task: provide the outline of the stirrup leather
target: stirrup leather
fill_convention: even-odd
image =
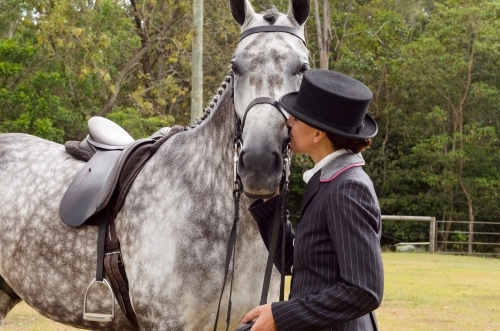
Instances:
[[[87,288],[84,299],[83,314],[83,319],[88,321],[103,322],[109,322],[113,321],[115,313],[115,297],[112,289],[110,285],[106,279],[103,279],[103,281],[98,281],[94,278]],[[109,289],[111,293],[112,305],[111,314],[92,313],[86,312],[87,296],[88,292],[91,287],[97,283],[101,283],[106,285]]]

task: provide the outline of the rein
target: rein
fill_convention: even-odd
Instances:
[[[234,105],[234,74],[231,72],[231,79],[233,84],[232,91],[232,98],[234,114],[234,148],[235,152],[233,160],[234,177],[233,188],[234,212],[233,223],[228,243],[225,265],[224,279],[218,305],[214,329],[216,331],[220,312],[220,307],[229,269],[230,263],[232,258],[231,282],[229,292],[228,306],[226,322],[226,331],[229,329],[232,303],[231,299],[232,295],[232,287],[234,276],[234,271],[236,251],[237,225],[239,221],[240,196],[243,191],[241,179],[237,172],[237,167],[240,151],[242,144],[241,137],[248,112],[257,104],[269,104],[276,108],[287,121],[288,117],[275,99],[267,97],[259,97],[250,102],[245,111],[241,121],[238,117]],[[284,301],[284,291],[285,277],[284,273],[285,265],[285,239],[286,235],[285,231],[287,222],[286,207],[288,199],[288,188],[291,158],[289,145],[287,142],[283,147],[283,170],[280,185],[281,196],[278,205],[273,224],[273,229],[268,251],[269,251],[264,278],[260,302],[260,306],[266,304],[267,300],[274,257],[276,249],[280,225],[282,225],[282,256],[280,293],[279,300]],[[292,34],[299,38],[306,44],[302,31],[286,26],[261,26],[245,30],[240,37],[239,41],[252,34],[263,32],[284,32]]]

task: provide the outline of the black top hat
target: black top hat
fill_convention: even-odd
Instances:
[[[377,133],[378,129],[375,120],[366,113],[373,95],[369,88],[360,82],[348,76],[333,71],[318,69],[309,69],[304,73],[302,82],[298,92],[294,92],[284,95],[280,100],[280,104],[288,113],[307,124],[320,130],[338,135],[346,138],[358,140],[373,138]]]

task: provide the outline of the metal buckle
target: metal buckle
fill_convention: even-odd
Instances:
[[[103,322],[110,322],[114,320],[115,308],[115,297],[112,289],[110,285],[106,279],[103,279],[103,281],[98,281],[94,278],[87,288],[85,293],[83,309],[83,319],[88,321]],[[112,305],[112,309],[111,314],[92,313],[86,312],[87,296],[88,292],[91,287],[97,283],[101,283],[106,285],[109,289],[111,293]]]
[[[234,176],[233,178],[234,190],[238,190],[239,188],[239,178],[237,172],[237,166],[239,159],[239,153],[242,145],[241,140],[237,140],[234,145],[235,155],[234,153],[233,162],[233,171]]]
[[[290,149],[289,144],[287,144],[284,151],[284,156],[283,161],[284,165],[283,168],[285,179],[285,183],[288,187],[290,173],[291,169],[291,160]]]

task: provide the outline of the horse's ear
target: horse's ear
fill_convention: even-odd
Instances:
[[[230,6],[232,15],[235,20],[239,25],[243,25],[248,17],[253,15],[255,14],[253,9],[251,5],[248,1],[249,0],[230,0]]]
[[[296,22],[300,25],[303,25],[307,19],[309,15],[310,9],[310,0],[290,0],[289,12],[288,13],[289,16],[294,18]]]

